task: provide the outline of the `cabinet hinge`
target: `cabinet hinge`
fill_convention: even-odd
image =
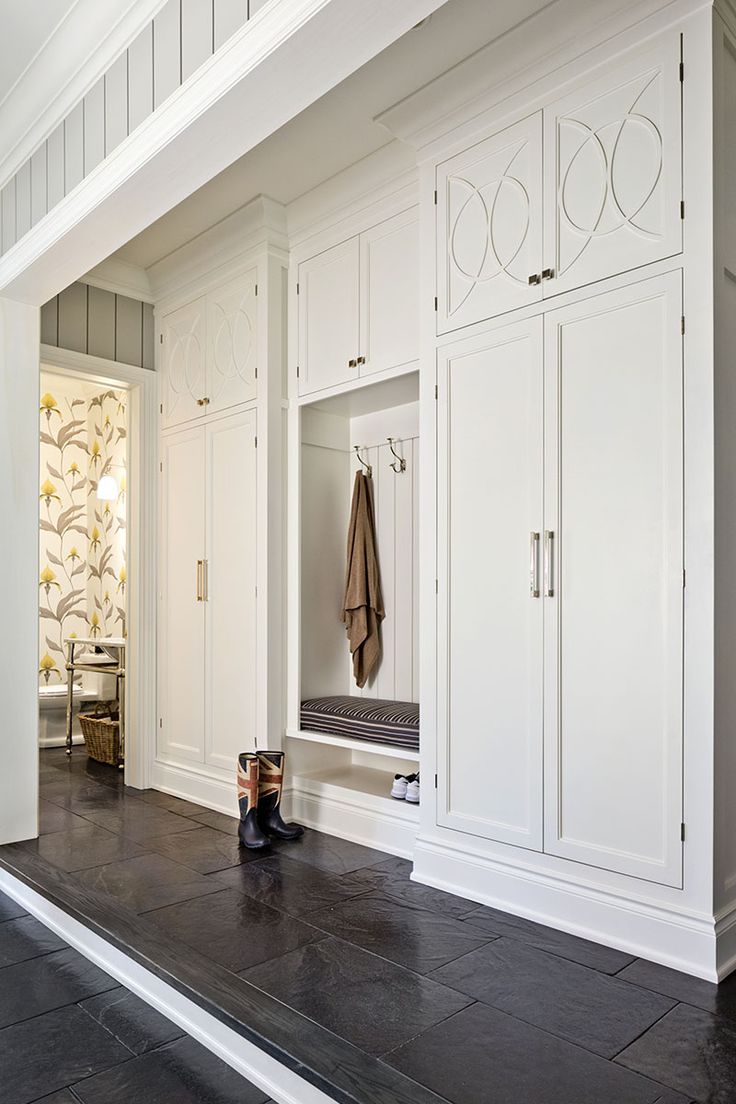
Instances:
[[[680,205],[680,216],[681,220],[685,220],[685,204],[684,200],[681,200]]]
[[[434,307],[435,313],[438,309],[438,298],[436,295],[434,298]]]
[[[685,828],[685,823],[683,822],[680,827],[680,837],[682,842],[686,841],[685,840],[686,835]]]
[[[685,315],[681,316],[681,335],[684,335],[686,330],[685,321]]]
[[[434,195],[434,204],[437,205],[438,201],[438,193],[436,189],[435,188]]]
[[[163,722],[162,718],[160,718],[159,722],[159,726],[162,730],[163,726]]]
[[[254,438],[254,446],[257,450],[258,444],[258,438],[256,435]]]
[[[683,569],[682,576],[682,583],[684,589],[686,586],[686,569]]]
[[[438,787],[438,776],[435,772],[434,779],[434,784],[436,790]]]
[[[300,376],[300,369],[298,365],[297,364],[296,371],[296,375],[298,379]]]
[[[438,386],[436,383],[434,389],[434,394],[435,400],[438,400]]]
[[[160,333],[160,344],[163,344],[163,333]]]
[[[438,594],[439,588],[438,579],[436,579],[435,582],[435,590],[436,594]]]
[[[163,470],[163,462],[160,462],[160,471],[162,474]]]
[[[255,286],[254,293],[257,298],[258,295],[258,285],[256,282]]]
[[[297,282],[296,287],[296,294],[299,295],[300,293],[300,286],[299,282]]]
[[[682,60],[679,64],[679,79],[682,84],[684,81],[684,63]]]

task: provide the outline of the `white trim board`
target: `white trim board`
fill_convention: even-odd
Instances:
[[[298,1076],[155,975],[5,870],[0,869],[0,889],[82,954],[195,1039],[232,1068],[267,1094],[278,1104],[334,1104],[334,1100]]]

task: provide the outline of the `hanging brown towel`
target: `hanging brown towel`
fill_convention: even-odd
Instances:
[[[342,618],[346,625],[350,651],[353,657],[353,669],[357,686],[363,687],[380,660],[381,648],[379,625],[385,616],[376,547],[372,479],[358,471],[355,478],[347,545],[347,573],[343,613]]]

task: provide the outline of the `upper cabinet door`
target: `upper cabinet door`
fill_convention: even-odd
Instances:
[[[303,395],[329,388],[358,377],[359,335],[359,238],[354,237],[323,252],[299,265],[299,393]]]
[[[205,298],[200,298],[163,317],[162,329],[162,428],[183,423],[201,417],[207,409],[203,402],[206,396],[205,339],[206,330],[205,311]]]
[[[540,111],[477,144],[437,167],[437,333],[444,333],[539,300],[542,295],[542,116]]]
[[[419,227],[418,210],[412,209],[387,220],[360,235],[360,343],[359,370],[361,376],[399,367],[419,359]]]
[[[677,272],[617,289],[546,314],[546,424],[545,529],[554,535],[546,541],[545,654],[545,852],[567,859],[676,887],[682,885],[682,821],[683,507],[683,387],[681,274]]]
[[[682,243],[680,35],[674,34],[663,37],[655,48],[636,53],[628,62],[619,62],[602,75],[584,83],[545,109],[545,266],[553,271],[553,277],[544,281],[545,296],[551,295],[604,278],[680,252]]]
[[[257,392],[258,327],[257,322],[257,271],[253,269],[236,280],[207,294],[207,412],[212,413],[255,399]]]
[[[542,321],[539,317],[457,341],[441,350],[438,366],[438,570],[439,574],[438,641],[438,824],[470,834],[534,850],[542,847],[542,688],[543,600],[541,596],[541,538],[543,503],[543,370]]]

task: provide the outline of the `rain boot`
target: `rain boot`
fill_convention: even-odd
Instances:
[[[295,823],[287,824],[283,821],[280,810],[283,787],[283,773],[285,756],[283,752],[266,752],[257,752],[259,763],[258,805],[257,813],[258,825],[265,834],[283,840],[294,840],[303,835],[303,828]]]
[[[258,825],[259,759],[257,755],[249,753],[240,753],[238,760],[238,798],[240,810],[239,838],[242,845],[251,849],[259,849],[269,846],[269,840]]]

